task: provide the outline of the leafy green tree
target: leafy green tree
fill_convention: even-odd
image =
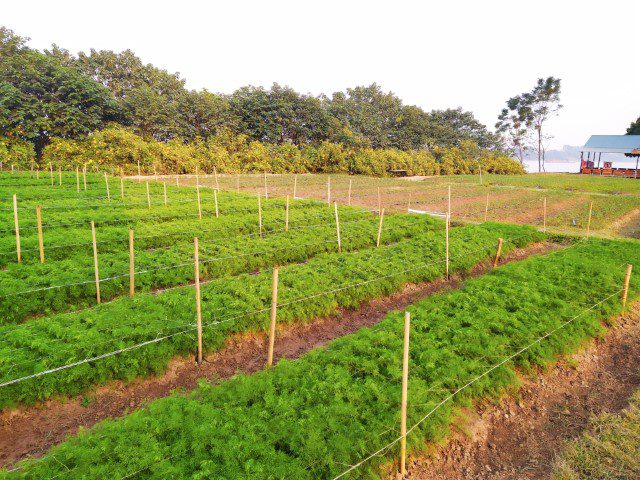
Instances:
[[[69,138],[87,134],[103,125],[117,116],[117,105],[111,92],[76,69],[65,65],[57,57],[44,54],[26,47],[24,39],[15,36],[12,31],[2,27],[0,31],[0,42],[2,53],[0,61],[0,108],[9,112],[9,118],[3,116],[1,136],[15,131],[19,136],[32,142],[38,155],[53,136]]]
[[[521,100],[520,97],[513,97],[507,101],[507,107],[502,110],[498,118],[498,121],[495,126],[497,134],[501,135],[512,150],[517,151],[518,157],[522,165],[524,160],[523,156],[528,147],[529,133],[526,122],[526,119],[521,117],[519,113],[520,109],[519,104]]]
[[[640,117],[638,117],[638,119],[634,122],[632,122],[626,132],[627,135],[640,135]]]
[[[499,137],[488,131],[487,127],[476,119],[471,112],[465,111],[460,108],[455,109],[434,110],[428,114],[429,125],[426,133],[429,145],[448,148],[458,146],[464,141],[470,141],[483,148],[499,150],[503,149],[503,145]]]

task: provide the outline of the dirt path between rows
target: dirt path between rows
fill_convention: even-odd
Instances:
[[[410,460],[408,478],[419,480],[445,479],[450,480],[474,479],[483,480],[527,480],[548,478],[552,471],[554,459],[568,440],[576,437],[587,428],[593,415],[604,412],[617,412],[627,407],[629,397],[640,385],[640,303],[636,303],[628,313],[618,319],[618,323],[602,340],[591,342],[580,352],[562,360],[547,371],[532,379],[525,379],[519,393],[519,398],[505,397],[498,403],[482,402],[474,408],[463,411],[465,420],[458,420],[453,437],[445,446],[431,448],[430,454]]]
[[[189,359],[182,358],[173,360],[164,374],[128,382],[117,381],[95,389],[87,394],[69,399],[47,401],[31,407],[9,410],[0,413],[0,466],[8,466],[20,459],[30,456],[40,456],[52,446],[77,432],[80,427],[89,428],[102,419],[117,417],[144,406],[151,400],[169,395],[175,389],[191,390],[195,388],[200,378],[229,378],[237,372],[251,373],[264,368],[267,340],[264,334],[236,335],[227,342],[224,349],[208,356],[199,368]],[[403,308],[438,291],[459,286],[464,278],[456,274],[448,281],[440,280],[416,285],[409,284],[399,293],[367,302],[357,310],[346,310],[330,317],[318,319],[307,325],[290,325],[279,330],[275,345],[275,358],[297,358],[302,354],[331,340],[354,332],[365,326],[370,326],[379,322],[391,311]],[[556,244],[544,242],[518,249],[505,256],[503,262],[519,260],[534,254],[541,254],[561,247]],[[469,276],[478,276],[491,269],[491,262],[484,262],[474,268]]]

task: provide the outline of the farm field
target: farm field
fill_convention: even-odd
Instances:
[[[591,233],[604,236],[625,236],[637,238],[640,225],[640,182],[634,179],[593,177],[574,174],[483,175],[481,185],[479,176],[466,175],[400,178],[376,178],[340,175],[267,175],[266,182],[268,191],[281,196],[296,194],[296,196],[348,203],[371,209],[384,208],[388,211],[405,212],[410,209],[444,213],[448,211],[448,188],[451,187],[451,215],[454,220],[477,222],[487,220],[531,224],[542,228],[544,221],[544,197],[547,203],[546,226],[552,231],[570,234],[584,234],[588,223],[589,205],[593,201]],[[219,175],[217,181],[221,189],[241,191],[265,192],[265,180],[262,175]],[[208,175],[207,181],[214,182],[213,175]]]
[[[343,478],[377,477],[392,467],[398,433],[392,426],[398,423],[401,369],[397,354],[402,348],[402,314],[394,313],[377,325],[335,341],[294,361],[280,361],[275,368],[249,376],[239,376],[216,385],[204,385],[188,395],[180,394],[154,402],[146,408],[118,420],[107,421],[57,447],[41,460],[29,461],[4,474],[4,478],[51,478],[58,474],[73,478],[135,475],[144,478],[185,478],[197,473],[210,477],[243,478]],[[412,316],[408,424],[412,426],[408,440],[410,451],[419,451],[425,440],[434,440],[446,434],[454,405],[466,405],[475,398],[498,394],[516,383],[516,369],[530,370],[553,360],[556,355],[572,351],[587,338],[602,334],[604,321],[621,310],[620,291],[626,261],[638,262],[640,252],[635,241],[589,240],[550,254],[503,266],[489,274],[469,281],[459,290],[432,296],[408,308]],[[635,299],[640,291],[640,281],[632,280],[630,294]],[[571,285],[578,280],[585,288],[577,291]]]
[[[493,262],[517,249],[548,243],[559,251],[501,267],[454,290],[422,299],[408,308],[413,317],[411,352],[421,352],[411,363],[409,425],[431,407],[438,407],[409,439],[411,453],[444,436],[455,406],[514,388],[517,371],[531,371],[604,331],[602,324],[619,310],[626,263],[637,263],[638,241],[584,238],[590,202],[594,201],[590,229],[594,237],[621,235],[640,199],[634,192],[606,193],[600,184],[576,193],[559,187],[543,191],[531,185],[507,187],[496,185],[494,176],[484,176],[485,185],[474,184],[474,178],[381,179],[340,176],[209,175],[169,177],[120,178],[95,174],[77,177],[75,172],[34,175],[25,172],[0,175],[1,217],[0,266],[0,410],[18,413],[33,406],[46,412],[49,400],[89,398],[95,388],[163,374],[175,358],[194,359],[219,351],[236,338],[270,330],[271,345],[278,329],[307,324],[345,310],[357,311],[363,303],[457,274],[465,275],[484,262]],[[260,372],[219,381],[211,377],[195,390],[152,401],[148,407],[113,421],[104,421],[55,448],[41,459],[7,466],[0,478],[103,478],[107,472],[142,478],[187,478],[193,476],[233,478],[335,478],[343,466],[358,465],[345,478],[386,477],[397,457],[397,404],[399,364],[393,363],[401,343],[400,314],[392,313],[374,326],[336,340],[293,361],[282,360]],[[632,277],[628,297],[636,299],[640,284]],[[568,278],[585,286],[585,292],[574,293]],[[481,373],[506,355],[508,360],[485,373]],[[445,219],[450,200],[452,219],[448,229]],[[198,238],[198,260],[194,262],[194,237]],[[407,214],[408,210],[428,211],[431,215]],[[384,450],[368,459],[371,448]],[[457,394],[475,374],[479,377]],[[17,213],[20,238],[14,232]],[[117,452],[110,461],[103,453]],[[546,216],[540,211],[547,198]]]

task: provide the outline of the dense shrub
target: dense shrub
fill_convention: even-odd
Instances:
[[[234,173],[247,172],[292,173],[346,173],[385,176],[393,170],[406,170],[409,175],[465,174],[477,172],[480,161],[485,172],[508,174],[524,173],[522,165],[505,155],[479,148],[473,142],[463,142],[461,146],[448,149],[436,148],[433,153],[425,150],[406,151],[395,149],[358,148],[325,141],[315,146],[310,145],[300,148],[290,143],[274,144],[251,141],[246,135],[234,135],[226,131],[205,141],[198,140],[190,143],[174,140],[166,142],[148,141],[119,126],[114,126],[94,133],[82,140],[56,138],[45,148],[42,163],[69,168],[84,164],[97,165],[101,168],[123,168],[126,173],[136,173],[138,161],[143,172],[149,174],[155,167],[158,173],[180,173],[195,172],[196,163],[203,172],[212,172],[214,167],[220,172]]]
[[[26,169],[30,168],[34,161],[35,155],[33,144],[29,142],[15,138],[4,137],[0,136],[0,162],[2,162],[4,168],[5,164],[9,169],[11,164],[20,169]]]

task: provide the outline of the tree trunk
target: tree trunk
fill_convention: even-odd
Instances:
[[[541,126],[537,126],[538,134],[538,153],[539,173],[543,172],[542,171],[542,153],[541,130]]]

